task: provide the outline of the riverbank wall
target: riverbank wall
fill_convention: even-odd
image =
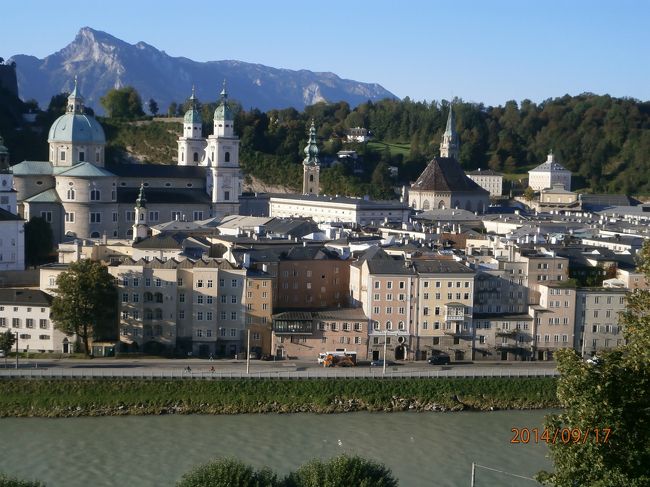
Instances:
[[[362,411],[451,411],[554,408],[559,406],[556,396],[556,378],[446,378],[442,379],[374,379],[260,380],[183,381],[175,380],[50,380],[6,379],[0,380],[0,417],[61,417],[127,415],[282,413],[308,412],[319,413],[336,413]]]

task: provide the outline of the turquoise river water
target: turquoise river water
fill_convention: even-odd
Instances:
[[[402,486],[470,486],[471,462],[531,478],[538,470],[551,468],[546,444],[511,444],[512,428],[541,428],[546,411],[499,411],[475,413],[353,413],[333,415],[298,414],[274,415],[105,417],[61,419],[17,418],[0,419],[0,471],[27,479],[39,479],[51,487],[149,487],[173,486],[180,477],[193,466],[220,456],[237,457],[255,466],[269,466],[280,473],[286,473],[314,457],[325,458],[342,453],[357,454],[383,463],[390,467]],[[536,486],[534,482],[478,468],[476,472],[476,487]]]

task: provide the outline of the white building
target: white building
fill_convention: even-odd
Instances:
[[[9,166],[9,151],[4,145],[2,137],[0,137],[0,271],[9,270],[25,270],[24,233],[24,220],[17,215],[17,193],[14,187],[13,180],[13,175]]]
[[[336,196],[316,195],[273,195],[270,199],[270,217],[289,217],[312,218],[316,223],[347,222],[362,225],[378,225],[386,221],[391,222],[408,222],[410,210],[405,204],[395,201],[375,201],[358,198]]]
[[[466,173],[468,177],[481,187],[489,192],[491,197],[497,197],[502,195],[503,175],[502,175],[490,169],[486,170],[479,169]]]
[[[355,127],[348,130],[346,134],[346,141],[349,142],[365,143],[371,140],[372,136],[369,130],[365,128],[359,127]]]
[[[558,184],[564,185],[564,189],[571,190],[571,172],[555,161],[555,158],[552,152],[550,152],[546,161],[542,164],[529,171],[529,187],[536,191],[540,191],[545,189],[552,188]]]
[[[17,350],[23,352],[29,351],[38,352],[62,352],[67,353],[72,351],[70,346],[72,342],[62,332],[55,330],[50,317],[51,296],[41,290],[4,288],[0,290],[0,334],[8,330],[18,334]]]

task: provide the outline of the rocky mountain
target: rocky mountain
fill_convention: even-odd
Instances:
[[[71,90],[74,76],[78,76],[81,90],[89,105],[101,113],[99,98],[112,88],[130,85],[136,88],[144,101],[154,97],[163,113],[171,101],[182,102],[189,96],[192,84],[196,86],[198,98],[207,101],[216,101],[223,79],[227,80],[230,95],[246,108],[256,107],[262,110],[292,106],[299,109],[319,101],[347,101],[352,107],[367,100],[375,100],[396,97],[378,84],[342,79],[333,73],[302,70],[296,71],[231,60],[199,62],[183,57],[173,57],[142,41],[132,45],[103,32],[83,27],[72,42],[61,50],[42,59],[26,55],[15,55],[9,61],[16,61],[19,90],[22,99],[36,99],[41,107],[47,107],[52,95]]]

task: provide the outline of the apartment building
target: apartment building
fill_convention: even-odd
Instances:
[[[567,258],[558,256],[555,252],[542,249],[528,248],[523,248],[518,251],[515,256],[515,260],[524,263],[522,283],[529,289],[529,304],[535,305],[540,303],[540,286],[549,281],[566,281],[569,277],[569,261]]]
[[[369,333],[368,358],[375,360],[383,356],[384,344],[384,336],[386,340],[387,359],[399,360],[415,360],[416,350],[414,320],[416,316],[417,284],[417,277],[412,265],[408,261],[392,257],[379,247],[372,247],[350,266],[350,297],[353,306],[360,306],[372,324]]]
[[[562,281],[551,281],[539,285],[540,300],[538,305],[531,305],[529,313],[534,321],[535,334],[534,349],[537,360],[552,360],[554,352],[563,348],[573,348],[575,336],[576,290],[575,286]]]
[[[246,322],[246,329],[250,334],[250,344],[251,356],[260,358],[264,356],[273,354],[272,339],[273,290],[273,279],[266,273],[254,270],[247,270],[246,275],[245,295],[244,298]]]
[[[287,311],[273,315],[273,350],[275,355],[280,358],[311,360],[316,361],[320,353],[332,351],[340,351],[355,352],[359,359],[365,359],[368,351],[368,331],[369,321],[362,309],[358,308],[342,308],[316,311]]]
[[[2,288],[0,292],[0,334],[8,330],[17,335],[18,340],[13,349],[23,352],[59,352],[68,353],[72,352],[72,341],[63,333],[55,329],[50,317],[50,310],[52,297],[41,290],[17,288]]]
[[[472,360],[473,356],[473,342],[474,334],[472,321],[475,284],[475,272],[467,266],[452,260],[436,259],[438,260],[414,260],[413,265],[417,279],[415,299],[416,306],[415,347],[418,353],[416,358],[424,360],[433,355],[446,354],[454,361]]]
[[[622,334],[622,327],[619,322],[619,315],[626,310],[626,289],[608,288],[577,288],[575,331],[575,348],[584,357],[591,357],[602,351],[613,349],[624,344],[625,340]]]

